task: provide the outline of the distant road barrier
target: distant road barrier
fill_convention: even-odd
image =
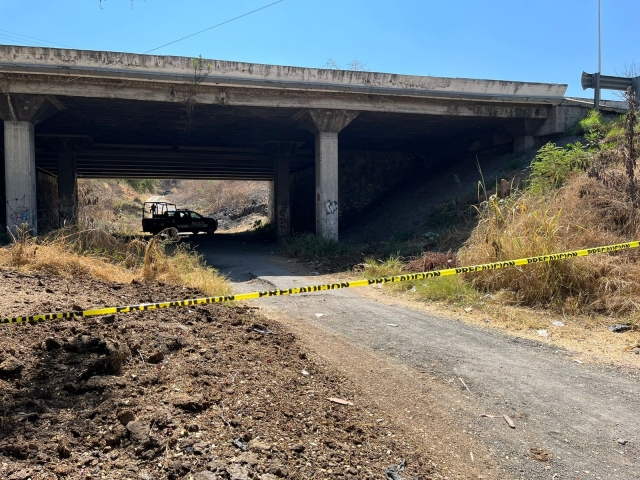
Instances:
[[[132,305],[94,309],[5,318],[0,320],[0,324],[36,323],[48,320],[82,317],[91,317],[112,314],[180,307],[245,300],[284,295],[289,295],[347,288],[362,287],[374,284],[396,283],[400,282],[433,278],[507,268],[554,261],[558,261],[598,254],[616,252],[640,247],[640,241],[633,241],[626,243],[597,247],[513,260],[503,261],[464,267],[460,267],[372,279],[366,279],[347,282],[300,287],[281,290],[274,290],[231,295]]]

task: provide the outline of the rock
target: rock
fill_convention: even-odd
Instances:
[[[268,444],[263,442],[255,441],[251,441],[253,442],[250,442],[249,450],[253,452],[260,453],[266,452],[270,450],[272,446]]]
[[[610,331],[616,333],[620,333],[631,330],[632,329],[632,325],[628,324],[617,324],[619,325],[614,325],[609,327]]]
[[[262,474],[259,478],[261,480],[279,480],[279,478],[274,475],[270,473],[264,473],[266,474]]]
[[[194,455],[203,455],[207,451],[209,444],[205,442],[198,442],[193,444],[192,449]]]
[[[47,337],[44,342],[44,348],[48,351],[61,348],[62,347],[62,343],[57,339],[53,337]]]
[[[59,477],[64,477],[71,474],[74,470],[74,468],[68,465],[60,464],[62,465],[56,465],[53,471]]]
[[[193,475],[193,480],[219,480],[220,478],[218,475],[212,472],[207,470],[207,471],[198,472]]]
[[[111,324],[115,323],[116,317],[113,313],[112,315],[108,315],[104,316],[101,318],[101,322],[104,324]]]
[[[156,351],[147,358],[147,362],[154,364],[157,364],[163,361],[165,357],[164,358],[164,353],[161,351]]]
[[[71,450],[69,446],[66,442],[67,441],[62,441],[57,444],[56,450],[60,458],[69,458],[71,455]]]
[[[22,371],[23,367],[19,360],[14,357],[10,355],[6,358],[0,364],[0,376],[14,375],[18,374]]]
[[[250,452],[244,452],[236,458],[234,462],[234,463],[247,464],[251,466],[256,466],[259,462],[259,457],[256,453]]]
[[[240,439],[239,438],[237,439],[233,439],[232,442],[233,445],[238,448],[244,452],[246,452],[248,449],[248,444],[244,442]]]
[[[29,453],[28,445],[21,443],[13,443],[15,444],[10,444],[0,448],[5,455],[10,456],[14,458],[23,460],[27,458]]]
[[[566,325],[561,321],[556,321],[558,320],[550,322],[552,325],[558,327],[563,327]]]
[[[11,474],[7,479],[8,480],[29,480],[31,479],[33,475],[33,471],[30,469],[22,469]]]
[[[144,443],[148,440],[149,436],[149,426],[143,422],[135,421],[130,421],[126,426],[126,428],[132,441],[138,443]]]
[[[549,336],[548,331],[545,329],[540,329],[542,330],[537,330],[538,337],[539,336],[544,338],[548,338]]]
[[[292,445],[291,450],[297,453],[303,453],[306,447],[302,444],[297,444],[293,446]]]
[[[196,424],[189,424],[191,425],[187,425],[185,428],[187,431],[192,433],[197,432],[200,430],[199,426]]]
[[[627,439],[619,438],[617,441],[618,443],[622,445],[626,445],[628,442],[628,440]]]
[[[130,410],[123,410],[117,414],[117,417],[121,424],[126,427],[129,423],[134,421],[135,419],[135,414]]]
[[[248,480],[248,475],[249,473],[247,467],[236,464],[233,464],[226,467],[226,470],[229,475],[230,480]]]
[[[199,397],[184,394],[180,395],[177,395],[171,398],[171,402],[174,406],[183,410],[189,411],[193,411],[198,412],[203,410],[205,406],[204,406],[201,398]]]

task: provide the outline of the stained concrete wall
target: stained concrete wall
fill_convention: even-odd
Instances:
[[[341,229],[347,227],[357,218],[358,214],[402,183],[424,170],[425,161],[411,153],[401,152],[385,152],[339,151],[339,223]],[[315,232],[315,172],[313,167],[291,175],[291,224],[293,233]]]
[[[38,233],[40,235],[50,232],[54,229],[58,228],[59,222],[58,182],[56,177],[38,170],[36,180],[37,203]]]

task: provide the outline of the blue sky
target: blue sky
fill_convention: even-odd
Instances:
[[[196,56],[219,59],[313,67],[322,67],[330,57],[342,66],[355,59],[366,63],[368,70],[408,74],[568,83],[571,96],[592,96],[592,91],[583,91],[580,86],[580,73],[597,71],[597,0],[285,0],[262,11],[154,52],[158,54]],[[24,44],[7,32],[36,37],[43,40],[82,49],[121,51],[142,53],[163,44],[268,4],[276,0],[134,0],[132,9],[130,0],[103,0],[101,9],[99,0],[0,0],[0,44]],[[604,74],[617,75],[630,62],[640,63],[640,41],[637,36],[640,0],[602,0],[602,69]],[[613,98],[611,92],[603,92],[603,98]]]

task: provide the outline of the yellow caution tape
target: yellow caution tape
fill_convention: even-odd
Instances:
[[[78,317],[89,317],[128,312],[152,310],[167,308],[246,300],[283,295],[289,295],[347,288],[362,287],[374,284],[394,283],[492,270],[552,261],[563,260],[597,254],[615,252],[640,247],[640,241],[633,242],[538,256],[471,266],[451,268],[418,273],[337,283],[249,293],[154,303],[148,303],[133,305],[86,310],[7,318],[0,320],[0,324],[27,323],[36,323],[48,320]]]

